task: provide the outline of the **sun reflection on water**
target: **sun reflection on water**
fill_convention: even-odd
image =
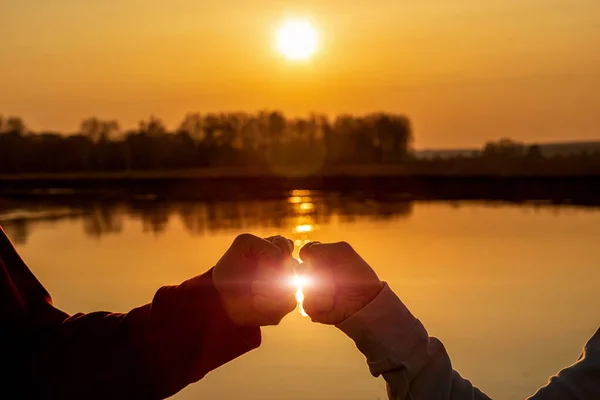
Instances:
[[[312,224],[304,224],[302,225],[298,225],[293,229],[294,233],[306,233],[311,232],[315,229],[314,228]]]
[[[316,230],[312,215],[315,211],[315,205],[311,196],[312,194],[310,190],[292,190],[287,202],[293,205],[293,211],[295,222],[292,229],[294,243],[297,252],[304,245],[308,243],[313,239],[309,236]],[[301,275],[296,271],[291,283],[296,290],[295,296],[298,306],[298,312],[304,317],[308,316],[303,307],[304,295],[303,290],[306,286],[307,282],[307,277]]]
[[[312,203],[301,203],[300,206],[300,210],[304,212],[307,212],[314,211],[314,204]]]

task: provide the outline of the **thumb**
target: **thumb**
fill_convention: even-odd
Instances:
[[[316,257],[317,257],[320,251],[320,247],[323,245],[319,242],[315,241],[316,242],[310,242],[304,245],[300,250],[299,254],[299,258],[304,262],[311,261]]]
[[[332,269],[326,268],[314,269],[311,262],[306,262],[307,266],[306,271],[307,283],[303,289],[305,296],[305,302],[307,313],[311,314],[308,310],[315,312],[325,312],[330,311],[333,306],[334,300],[336,293],[336,286],[335,279]]]

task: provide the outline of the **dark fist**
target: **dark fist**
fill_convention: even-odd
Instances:
[[[305,297],[303,306],[306,312],[314,322],[335,325],[339,324],[373,300],[383,288],[383,284],[373,270],[356,252],[350,245],[344,242],[325,244],[315,242],[305,245],[300,252],[300,257],[305,263],[304,272],[308,278],[308,282],[303,290]]]
[[[254,326],[277,325],[285,315],[292,311],[296,305],[294,293],[289,284],[293,271],[294,260],[291,255],[293,248],[293,242],[280,236],[264,239],[248,234],[242,234],[236,238],[231,246],[215,266],[213,273],[214,284],[221,297],[225,307],[231,319],[237,324],[243,326]]]

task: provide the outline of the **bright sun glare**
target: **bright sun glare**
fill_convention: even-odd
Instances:
[[[277,33],[277,48],[286,58],[293,60],[303,60],[307,59],[313,55],[317,49],[318,43],[318,35],[316,30],[310,21],[302,19],[286,20],[280,27]]]
[[[296,287],[296,293],[295,295],[298,306],[298,311],[302,316],[306,317],[309,315],[305,311],[303,306],[304,298],[303,288],[308,281],[306,277],[300,276],[296,274],[293,278],[292,281],[293,286]]]

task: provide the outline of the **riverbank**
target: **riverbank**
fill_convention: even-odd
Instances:
[[[408,174],[398,169],[378,169],[358,168],[354,171],[349,169],[310,176],[278,176],[258,170],[220,169],[189,171],[153,171],[106,173],[43,174],[0,176],[0,196],[17,198],[46,197],[81,197],[103,199],[159,199],[182,200],[260,199],[285,197],[295,190],[332,191],[377,198],[390,197],[412,200],[428,200],[435,199],[460,200],[547,201],[561,203],[588,204],[600,204],[600,175],[576,175],[572,176],[550,175],[502,175]]]

